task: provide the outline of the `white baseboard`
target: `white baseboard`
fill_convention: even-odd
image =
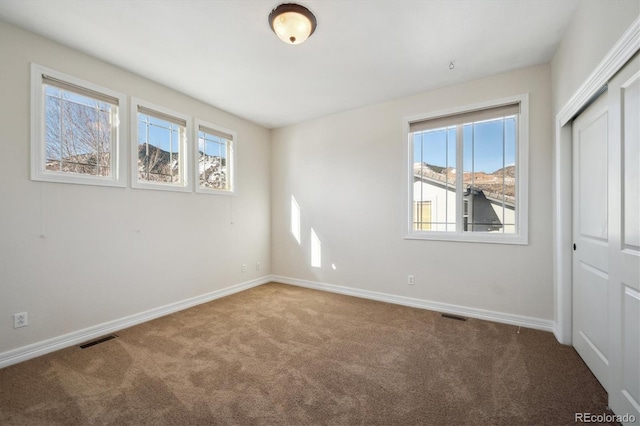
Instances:
[[[554,332],[554,325],[553,321],[531,317],[492,311],[456,305],[426,300],[371,291],[313,281],[303,280],[280,276],[272,276],[272,281],[297,286],[341,294],[401,305],[479,319],[551,332]]]
[[[557,322],[553,322],[553,333],[559,343],[570,346],[572,346],[572,336],[569,334],[564,333],[563,330]]]
[[[129,316],[90,327],[1,353],[0,354],[0,368],[14,364],[74,345],[145,322],[179,311],[270,282],[272,277],[267,276],[238,284],[218,290]]]
[[[377,292],[318,282],[273,275],[241,283],[222,289],[115,320],[107,322],[1,353],[0,354],[0,368],[24,361],[58,350],[75,345],[145,322],[204,303],[258,286],[272,281],[302,287],[363,298],[412,307],[502,323],[552,332],[557,335],[557,331],[552,321],[536,318],[498,312],[420,299]]]

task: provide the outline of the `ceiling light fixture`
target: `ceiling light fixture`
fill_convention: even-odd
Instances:
[[[288,3],[280,5],[273,9],[269,15],[268,20],[271,28],[278,37],[284,42],[288,44],[298,44],[302,43],[313,34],[317,26],[317,22],[315,17],[306,7],[293,3]]]

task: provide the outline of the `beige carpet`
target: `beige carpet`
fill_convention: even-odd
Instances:
[[[465,322],[444,318],[433,312],[277,284],[268,284],[118,332],[118,338],[84,349],[73,347],[0,370],[0,425],[214,425],[225,424],[248,425],[492,425],[573,425],[575,412],[604,413],[607,395],[573,349],[559,344],[551,333],[524,329],[517,335],[517,327],[471,319]]]

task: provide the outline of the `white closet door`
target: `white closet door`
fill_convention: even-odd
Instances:
[[[573,237],[574,245],[573,268],[573,346],[606,390],[608,390],[609,376],[609,303],[609,241],[608,218],[608,173],[609,120],[607,94],[605,92],[573,122]]]
[[[638,54],[610,81],[608,90],[609,110],[609,214],[610,267],[608,300],[609,304],[610,373],[609,405],[618,416],[628,414],[627,420],[623,419],[624,424],[640,425],[640,174],[640,58]],[[630,422],[631,416],[635,417],[635,422]]]

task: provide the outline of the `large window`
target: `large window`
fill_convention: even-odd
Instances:
[[[198,144],[195,153],[196,174],[195,181],[197,192],[208,193],[232,193],[234,189],[233,181],[234,167],[234,149],[235,133],[211,124],[196,120],[197,138]]]
[[[187,171],[188,158],[187,147],[190,118],[174,111],[137,100],[133,100],[133,111],[132,126],[133,130],[132,157],[132,186],[138,188],[189,191],[190,187]]]
[[[120,118],[125,104],[124,95],[113,91],[34,64],[32,68],[32,124],[31,177],[35,180],[99,185],[122,186],[126,185],[126,177],[121,165],[125,163],[121,146],[123,136],[120,124]]]
[[[527,95],[495,102],[408,120],[409,229],[408,238],[527,244],[527,159],[528,145],[527,124],[528,108]]]

